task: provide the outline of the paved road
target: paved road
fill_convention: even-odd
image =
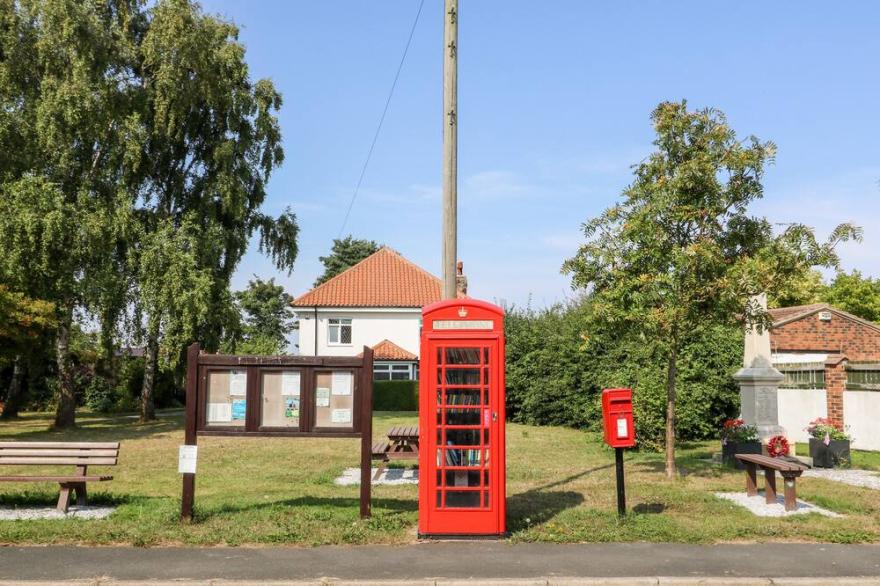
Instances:
[[[561,577],[630,577],[655,578],[659,576],[695,578],[780,577],[786,578],[809,577],[824,583],[841,576],[872,578],[869,582],[880,584],[880,545],[842,545],[784,544],[699,546],[671,544],[591,544],[581,545],[511,544],[504,542],[433,542],[402,546],[374,546],[302,548],[152,548],[59,546],[37,547],[0,546],[0,580],[26,580],[52,582],[106,577],[123,581],[164,580],[313,580],[330,577],[342,580],[405,581],[414,582],[439,579],[512,579],[541,584],[554,583]],[[867,579],[850,583],[867,583]]]

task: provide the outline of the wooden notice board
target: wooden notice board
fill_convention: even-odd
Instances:
[[[185,446],[196,446],[198,436],[361,438],[361,517],[370,516],[371,494],[372,386],[373,350],[365,346],[362,355],[356,357],[246,356],[203,354],[198,343],[188,348],[187,362]],[[195,472],[183,471],[183,486],[181,512],[182,520],[192,520],[195,490]]]

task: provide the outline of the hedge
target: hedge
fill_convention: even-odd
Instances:
[[[412,380],[395,380],[391,381],[374,381],[374,411],[417,411],[419,407],[418,404],[418,381]]]

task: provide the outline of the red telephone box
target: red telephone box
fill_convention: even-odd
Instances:
[[[423,309],[420,363],[420,445],[419,528],[420,535],[491,535],[506,533],[505,454],[505,399],[503,309],[486,302],[470,299],[435,302]]]

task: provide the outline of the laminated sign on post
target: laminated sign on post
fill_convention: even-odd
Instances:
[[[179,455],[178,472],[184,474],[186,473],[191,474],[196,474],[197,457],[198,447],[195,445],[181,445],[179,448]]]

